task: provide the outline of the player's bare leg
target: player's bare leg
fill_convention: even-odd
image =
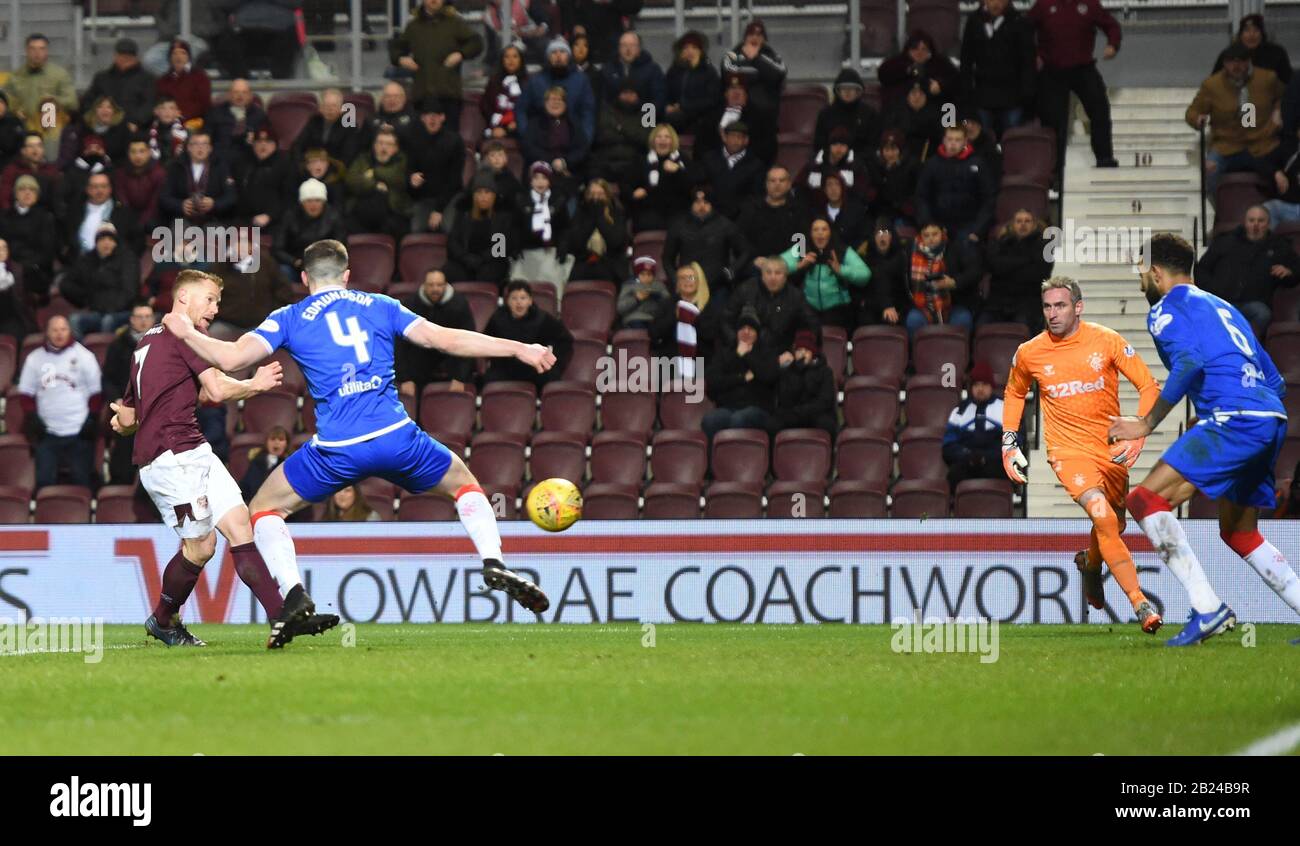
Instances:
[[[250,503],[252,539],[284,598],[284,606],[280,614],[272,619],[272,631],[267,643],[267,649],[281,648],[296,636],[303,634],[319,634],[339,623],[337,615],[316,615],[314,602],[304,589],[297,564],[294,543],[285,523],[285,517],[310,505],[297,494],[287,480],[282,462],[276,467]]]
[[[164,570],[159,600],[152,614],[145,623],[146,633],[168,646],[206,646],[205,642],[191,634],[179,618],[179,611],[187,600],[201,575],[203,568],[215,553],[216,541],[216,532],[209,532],[205,537],[194,539],[182,539],[181,546]]]
[[[1083,577],[1085,595],[1092,606],[1099,609],[1105,607],[1100,565],[1104,560],[1115,580],[1124,591],[1144,632],[1154,634],[1162,625],[1162,618],[1142,592],[1131,554],[1122,539],[1123,519],[1110,504],[1102,490],[1094,487],[1081,494],[1077,501],[1093,521],[1092,544],[1096,551],[1094,558],[1092,549],[1075,557]]]
[[[450,467],[434,490],[454,500],[458,514],[484,565],[483,578],[489,588],[504,591],[526,609],[540,614],[549,608],[549,600],[537,585],[506,568],[503,560],[501,539],[494,511],[483,490],[462,459],[453,453]]]
[[[1251,506],[1238,505],[1225,499],[1219,499],[1219,513],[1220,533],[1225,543],[1247,562],[1273,591],[1294,610],[1300,613],[1300,580],[1281,552],[1259,533],[1257,526],[1258,508]]]
[[[1130,492],[1126,504],[1162,558],[1187,591],[1192,611],[1188,623],[1181,632],[1169,641],[1169,645],[1182,646],[1201,642],[1234,626],[1237,618],[1215,593],[1172,510],[1190,498],[1195,489],[1180,473],[1164,461],[1160,461],[1141,484]]]

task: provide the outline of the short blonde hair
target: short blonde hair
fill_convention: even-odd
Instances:
[[[1062,276],[1055,276],[1043,281],[1041,288],[1041,293],[1045,293],[1050,290],[1057,289],[1066,289],[1070,291],[1072,304],[1078,303],[1083,299],[1080,287],[1078,283],[1070,277]]]
[[[205,271],[187,268],[182,270],[178,273],[173,286],[173,290],[179,290],[185,286],[207,282],[214,284],[219,291],[223,289],[224,283],[221,277]]]

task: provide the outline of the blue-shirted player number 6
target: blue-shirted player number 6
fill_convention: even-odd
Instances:
[[[347,335],[343,330],[337,315],[332,312],[327,312],[325,318],[333,341],[340,346],[352,347],[358,362],[363,364],[369,362],[371,358],[367,347],[367,343],[370,337],[360,326],[357,317],[351,316],[346,319]]]
[[[1253,347],[1249,340],[1240,329],[1231,322],[1232,315],[1230,311],[1226,309],[1218,308],[1217,312],[1221,319],[1234,345],[1239,349],[1247,356],[1253,358],[1255,354]]]

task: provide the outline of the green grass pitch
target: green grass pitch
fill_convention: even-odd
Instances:
[[[658,625],[650,648],[640,625],[360,625],[350,648],[339,631],[297,641],[281,653],[264,651],[262,626],[196,625],[192,630],[211,644],[205,649],[169,649],[146,639],[140,626],[108,626],[102,663],[87,665],[77,653],[0,656],[0,754],[774,754],[1229,754],[1300,719],[1300,648],[1287,645],[1300,626],[1257,626],[1254,648],[1243,647],[1241,629],[1197,648],[1173,650],[1131,626],[1002,626],[998,662],[982,665],[974,654],[897,654],[887,626]]]

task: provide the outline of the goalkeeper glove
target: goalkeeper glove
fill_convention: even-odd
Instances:
[[[1126,465],[1130,469],[1134,466],[1144,448],[1145,438],[1130,440],[1121,440],[1114,443],[1111,447],[1111,459],[1113,463]]]
[[[1018,433],[1014,431],[1004,431],[1002,442],[1002,455],[1004,470],[1009,478],[1014,482],[1024,484],[1027,480],[1025,473],[1028,463],[1020,447]]]

